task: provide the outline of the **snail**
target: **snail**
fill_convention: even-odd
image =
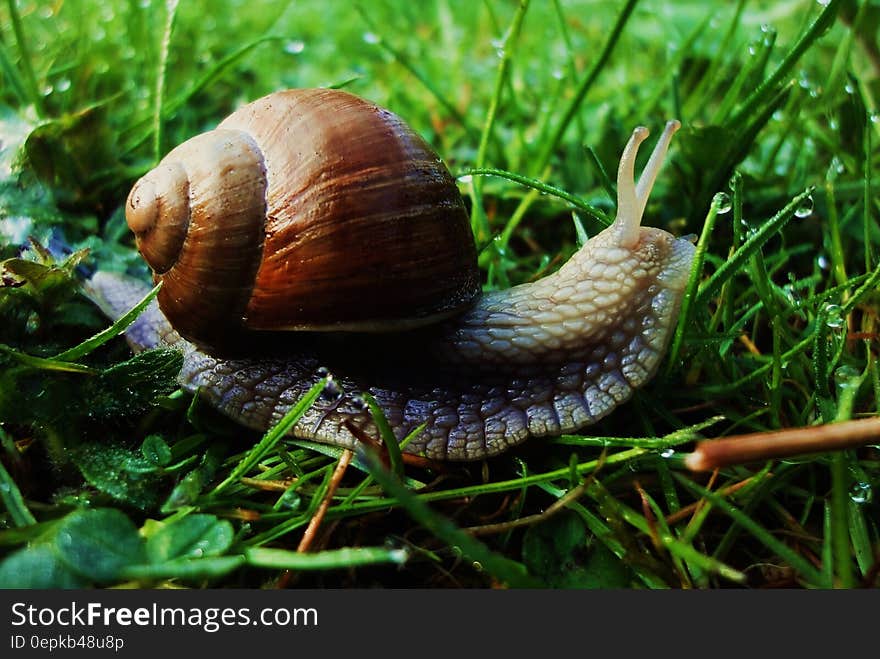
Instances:
[[[241,107],[212,130],[181,144],[132,187],[125,212],[141,253],[163,285],[157,300],[126,331],[134,350],[173,345],[185,354],[179,383],[250,428],[267,430],[318,381],[332,373],[331,386],[292,429],[298,438],[353,448],[363,439],[381,440],[361,392],[370,392],[385,414],[398,441],[425,424],[403,451],[439,460],[476,460],[494,456],[527,439],[577,431],[607,415],[654,375],[670,340],[694,254],[694,244],[660,229],[640,226],[647,200],[678,122],[669,121],[636,185],[633,177],[636,155],[649,130],[636,127],[623,151],[618,171],[618,207],[615,222],[589,240],[554,274],[501,291],[481,292],[474,243],[461,197],[449,172],[428,145],[392,113],[342,90],[296,90],[280,91]],[[147,283],[99,270],[87,284],[93,298],[110,317],[119,317],[147,292]]]

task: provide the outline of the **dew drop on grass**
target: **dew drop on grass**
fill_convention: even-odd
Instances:
[[[830,262],[827,256],[823,254],[819,254],[816,259],[816,264],[821,270],[825,270],[827,271],[830,267]]]
[[[846,322],[841,308],[839,305],[830,303],[825,305],[823,310],[825,314],[825,322],[828,327],[832,329],[840,329],[844,327]]]
[[[856,482],[851,486],[849,494],[852,501],[857,504],[863,504],[871,502],[873,495],[872,487],[870,483],[866,482]]]
[[[370,44],[378,44],[380,41],[380,37],[372,32],[365,32],[362,36],[363,42]]]
[[[812,196],[807,196],[796,209],[794,212],[795,217],[801,218],[805,218],[810,216],[813,212],[814,206],[814,202]]]
[[[852,390],[859,387],[861,378],[859,371],[853,367],[848,365],[843,365],[836,369],[834,373],[834,378],[835,384],[841,393],[845,391]]]
[[[55,89],[59,92],[65,92],[69,90],[71,86],[71,81],[67,78],[63,78],[55,84]]]
[[[660,452],[659,456],[665,459],[669,459],[675,455],[675,451],[673,448],[669,447],[669,448],[664,449]]]
[[[294,55],[299,54],[303,52],[305,48],[305,43],[301,40],[293,40],[287,42],[284,47],[284,51],[288,54]]]
[[[362,395],[357,394],[351,397],[351,404],[354,409],[362,412],[368,410],[368,405],[366,401]]]
[[[732,208],[732,202],[731,198],[728,194],[723,192],[720,192],[715,195],[715,201],[718,207],[717,214],[725,214],[729,212]]]
[[[299,508],[301,504],[301,497],[298,492],[292,489],[289,489],[282,494],[278,501],[278,507],[285,510],[295,510]]]
[[[25,325],[26,332],[30,334],[36,333],[40,328],[41,324],[39,316],[36,312],[31,312],[28,316]]]

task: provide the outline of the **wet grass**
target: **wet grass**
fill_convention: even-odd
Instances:
[[[875,446],[691,473],[683,459],[697,439],[858,419],[878,414],[878,109],[880,82],[875,6],[854,2],[729,3],[723,7],[699,2],[492,2],[250,3],[144,2],[8,2],[0,10],[0,257],[7,259],[0,291],[0,500],[0,583],[7,585],[367,586],[734,587],[863,587],[878,583],[880,457]],[[396,111],[432,143],[456,175],[469,206],[487,288],[503,288],[553,270],[614,213],[613,174],[624,142],[636,124],[658,130],[672,116],[684,123],[646,211],[647,223],[698,237],[698,259],[673,343],[659,375],[626,406],[582,435],[535,442],[487,462],[462,465],[383,464],[358,454],[342,473],[340,449],[245,432],[174,386],[177,357],[163,350],[132,357],[115,327],[92,340],[110,325],[80,293],[79,282],[90,267],[145,274],[124,224],[121,207],[132,181],[177,143],[215,123],[241,103],[282,87],[339,85]]]

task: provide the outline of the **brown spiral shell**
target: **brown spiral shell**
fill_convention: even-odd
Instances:
[[[396,115],[349,93],[330,89],[295,89],[274,93],[240,108],[213,129],[182,143],[134,185],[126,205],[126,218],[137,239],[138,247],[163,287],[158,297],[161,309],[183,336],[208,349],[223,350],[252,330],[398,330],[428,324],[464,309],[480,294],[480,277],[467,213],[451,175],[434,151]]]

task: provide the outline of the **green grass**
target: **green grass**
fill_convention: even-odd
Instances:
[[[723,469],[712,477],[688,473],[681,458],[695,439],[853,419],[878,414],[880,298],[878,161],[880,82],[877,5],[853,1],[768,3],[496,1],[250,3],[246,12],[235,2],[6,2],[0,8],[0,257],[6,260],[0,300],[0,586],[339,586],[760,587],[853,588],[878,584],[880,455],[875,447]],[[214,124],[239,104],[285,86],[345,87],[397,112],[433,144],[456,175],[471,212],[487,288],[504,288],[553,269],[614,214],[613,176],[624,142],[636,124],[658,130],[672,116],[683,123],[648,207],[647,223],[698,237],[698,260],[668,359],[654,381],[608,419],[578,435],[535,442],[483,463],[423,467],[357,456],[334,492],[309,554],[294,551],[330,489],[340,449],[284,439],[276,428],[261,439],[233,424],[174,386],[179,357],[163,350],[132,357],[114,327],[78,293],[83,264],[145,275],[120,211],[130,184],[174,145]],[[55,237],[90,252],[58,257]]]

